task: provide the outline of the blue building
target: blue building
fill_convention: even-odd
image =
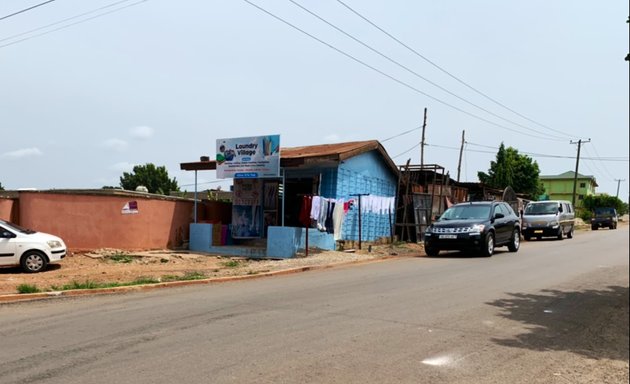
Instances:
[[[395,203],[399,173],[398,168],[377,140],[282,148],[280,154],[281,178],[249,179],[234,179],[235,194],[241,189],[245,191],[259,190],[262,197],[252,209],[249,219],[256,227],[250,234],[249,238],[267,238],[267,256],[292,257],[298,249],[303,249],[306,241],[305,223],[302,219],[305,199],[316,197],[345,203],[346,207],[340,231],[334,234],[323,231],[313,221],[309,227],[310,246],[332,250],[338,242],[375,241],[382,238],[390,238],[393,234],[395,219]],[[217,169],[214,161],[207,160],[198,162],[181,164],[181,169],[197,171]],[[240,239],[236,236],[233,243],[238,244]]]

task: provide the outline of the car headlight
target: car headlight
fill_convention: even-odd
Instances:
[[[554,227],[558,226],[558,221],[551,221],[549,224],[549,226]]]
[[[62,247],[62,245],[60,241],[56,240],[50,240],[46,242],[50,248],[58,248]]]
[[[473,233],[480,233],[484,231],[485,225],[481,224],[476,224],[472,226],[471,231]]]

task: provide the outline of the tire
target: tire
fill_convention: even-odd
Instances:
[[[571,226],[568,233],[567,232],[567,237],[568,239],[572,239],[574,234],[574,227],[572,224]]]
[[[47,258],[43,253],[36,251],[27,251],[22,257],[20,263],[22,270],[27,273],[37,273],[43,271],[47,268],[48,262]]]
[[[495,240],[493,232],[489,232],[486,236],[483,245],[481,249],[481,254],[486,257],[489,257],[493,255],[495,246]]]
[[[564,233],[562,227],[560,226],[558,230],[557,239],[559,240],[563,240],[564,236]]]
[[[511,239],[509,243],[508,244],[508,248],[510,252],[517,252],[520,246],[520,232],[516,227],[513,231]]]
[[[425,247],[425,252],[427,256],[432,256],[430,257],[438,256],[439,252],[439,249],[432,247],[428,246],[430,247]]]
[[[598,230],[598,227],[594,225],[590,227],[592,228],[590,229],[594,230]]]
[[[529,235],[523,235],[525,241],[529,241],[531,240],[531,236]]]

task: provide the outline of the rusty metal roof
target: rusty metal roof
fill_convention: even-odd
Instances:
[[[281,148],[280,154],[281,164],[282,167],[289,168],[320,164],[337,164],[346,159],[374,150],[380,153],[386,165],[397,175],[399,171],[398,168],[389,156],[383,146],[376,140],[370,140],[368,141],[362,141],[295,147],[291,147]],[[204,161],[185,163],[180,163],[180,169],[185,170],[216,170],[216,162],[212,160],[210,161]]]

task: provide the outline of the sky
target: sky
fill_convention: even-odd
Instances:
[[[582,141],[578,172],[596,177],[598,191],[629,200],[629,63],[624,59],[629,50],[628,1],[538,0],[525,1],[299,0],[142,0],[1,0],[0,9],[0,183],[6,189],[88,189],[119,185],[122,174],[148,162],[165,168],[183,190],[194,191],[194,172],[180,171],[180,163],[198,161],[201,156],[215,157],[217,139],[279,134],[283,147],[378,139],[397,164],[419,164],[424,108],[427,112],[423,163],[440,165],[456,179],[463,130],[466,134],[459,181],[477,182],[477,171],[487,171],[501,143],[531,157],[540,167],[541,175],[554,175],[575,170],[578,139]],[[215,171],[198,172],[198,189],[229,187],[231,180],[217,179]]]

